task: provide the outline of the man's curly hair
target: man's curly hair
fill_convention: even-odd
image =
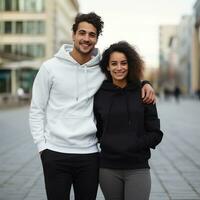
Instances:
[[[106,76],[108,80],[112,80],[110,73],[107,68],[109,66],[109,62],[111,54],[114,52],[118,52],[122,53],[126,56],[128,63],[128,75],[127,80],[131,82],[138,82],[143,77],[144,63],[144,62],[133,46],[128,43],[129,42],[123,41],[121,41],[110,45],[110,47],[105,50],[102,55],[102,58],[99,65],[100,65],[102,71]]]
[[[75,22],[72,26],[72,30],[75,34],[78,28],[79,23],[84,22],[90,23],[91,24],[96,28],[97,32],[97,39],[102,32],[102,28],[103,30],[104,23],[101,18],[101,17],[96,14],[97,13],[91,12],[87,14],[80,14],[82,13],[77,14],[76,19],[75,17]]]

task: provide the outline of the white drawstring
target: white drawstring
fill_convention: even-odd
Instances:
[[[76,66],[76,101],[80,100],[78,99],[79,97],[79,90],[78,77],[78,66]]]
[[[84,67],[85,76],[86,84],[86,88],[87,92],[86,90],[87,94],[87,100],[89,100],[89,94],[88,81],[88,72],[86,64]]]

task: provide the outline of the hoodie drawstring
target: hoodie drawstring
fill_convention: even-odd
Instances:
[[[105,133],[108,128],[109,127],[110,115],[112,107],[115,97],[114,98],[115,94],[112,94],[110,102],[108,109],[108,113],[107,118],[105,125],[104,132],[105,130]]]
[[[129,99],[128,92],[123,90],[124,91],[119,92],[123,94],[121,95],[125,95],[126,102],[125,100],[127,115],[129,128],[132,123],[129,104]],[[115,93],[113,94],[112,94],[110,102],[108,109],[107,121],[105,125],[105,130],[103,131],[106,131],[109,127],[110,115],[113,103],[115,99],[115,96],[118,95],[119,95],[119,93]]]
[[[84,67],[84,74],[86,86],[86,92],[87,98],[86,96],[88,102],[89,100],[89,94],[88,79],[88,72],[86,64]],[[80,100],[79,99],[79,71],[78,73],[79,68],[78,70],[79,67],[77,65],[76,70],[76,101]]]
[[[87,99],[89,102],[89,93],[88,80],[88,72],[86,64],[84,67],[85,77],[86,85]]]
[[[128,93],[126,92],[125,91],[126,103],[126,107],[128,118],[128,122],[129,126],[130,126],[132,122],[131,119],[130,114],[129,101]]]
[[[78,78],[79,80],[78,73],[78,66],[76,66],[76,101],[80,100],[79,99],[79,87]]]

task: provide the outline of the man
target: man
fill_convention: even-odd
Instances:
[[[46,188],[48,200],[69,200],[71,185],[73,184],[74,191],[76,200],[95,200],[98,186],[98,153],[96,133],[96,129],[93,111],[93,97],[96,92],[105,78],[98,65],[100,58],[99,50],[95,48],[98,38],[101,33],[104,24],[100,17],[94,13],[77,15],[72,28],[73,32],[73,46],[67,45],[63,45],[56,55],[51,59],[45,62],[41,67],[35,79],[33,86],[32,99],[30,111],[30,126],[32,135],[40,153],[42,161]],[[145,101],[155,101],[153,90],[150,85],[146,84],[146,90],[143,88],[142,94],[148,93]]]

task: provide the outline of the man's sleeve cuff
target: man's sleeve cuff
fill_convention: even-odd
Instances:
[[[146,84],[152,85],[151,84],[150,82],[146,80],[142,80],[141,83],[142,87]]]

